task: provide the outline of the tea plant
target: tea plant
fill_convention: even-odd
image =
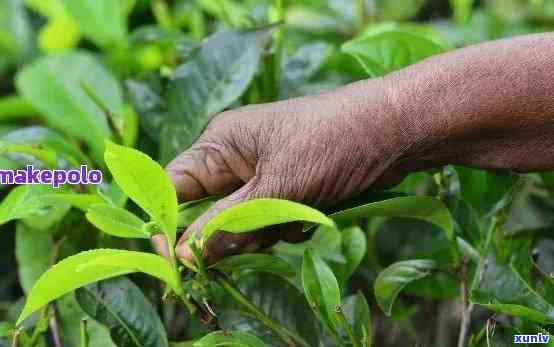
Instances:
[[[196,140],[214,115],[229,108],[317,93],[358,80],[381,76],[457,46],[524,32],[544,30],[552,26],[552,9],[549,1],[485,1],[483,5],[465,0],[451,0],[452,19],[421,22],[447,7],[430,1],[380,0],[370,1],[166,0],[0,0],[0,169],[26,168],[77,169],[83,164],[103,171],[103,185],[64,185],[58,189],[43,185],[3,186],[0,207],[2,256],[13,253],[17,261],[5,269],[0,259],[0,346],[119,346],[324,346],[419,345],[498,346],[512,343],[514,334],[550,334],[554,320],[554,297],[552,244],[552,174],[517,175],[509,172],[488,172],[453,166],[411,175],[390,191],[365,193],[330,209],[320,210],[294,202],[276,199],[254,199],[222,211],[205,225],[199,238],[188,239],[195,261],[181,261],[173,253],[177,236],[218,199],[180,202],[162,167]],[[218,233],[264,232],[263,227],[298,221],[313,238],[300,244],[281,242],[262,253],[234,255],[208,265],[202,257],[207,241]],[[162,234],[167,242],[168,257],[153,254],[149,238]],[[4,285],[16,293],[6,297]],[[14,251],[8,240],[15,235]]]

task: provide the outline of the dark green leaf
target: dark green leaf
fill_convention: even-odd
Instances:
[[[229,106],[245,92],[257,70],[262,53],[276,27],[272,26],[256,30],[240,32],[236,31],[219,32],[206,39],[202,46],[192,52],[184,64],[175,71],[172,82],[168,88],[168,106],[170,118],[162,129],[161,146],[161,159],[163,163],[173,159],[176,154],[190,146],[196,139],[212,117]]]
[[[340,225],[351,225],[357,223],[361,218],[368,217],[400,217],[413,218],[423,220],[438,226],[443,229],[449,239],[455,238],[452,218],[448,209],[440,200],[431,197],[421,196],[409,196],[407,197],[399,197],[372,203],[334,213],[328,216]]]
[[[168,342],[164,327],[155,309],[136,285],[125,277],[120,277],[88,285],[76,291],[76,297],[81,307],[88,315],[108,328],[113,341],[119,347],[161,347],[168,346]]]
[[[179,210],[177,223],[178,227],[185,227],[190,225],[201,215],[205,212],[215,203],[217,199],[211,197],[198,200],[187,202],[179,205],[177,210]]]
[[[371,346],[372,340],[372,333],[371,312],[366,299],[360,291],[354,295],[352,295],[344,299],[343,304],[343,310],[349,324],[353,327],[353,331],[356,339],[360,342],[362,347],[367,347]]]
[[[334,331],[336,326],[335,313],[341,302],[340,297],[340,291],[337,280],[328,265],[316,254],[312,250],[307,249],[302,262],[302,283],[306,297],[311,307],[314,311],[328,328]]]
[[[408,260],[398,262],[391,265],[379,273],[374,285],[375,295],[378,304],[385,314],[390,316],[393,305],[399,293],[407,284],[427,276],[437,269],[437,264],[431,260]]]
[[[305,341],[306,346],[318,346],[317,322],[305,298],[299,290],[287,280],[273,274],[258,272],[251,272],[238,278],[237,285],[240,291],[259,309],[297,335],[301,340]],[[275,337],[259,322],[241,311],[241,308],[229,300],[227,296],[223,296],[216,301],[216,306],[222,310],[220,320],[221,328],[228,330],[236,330],[247,331],[255,334],[269,343],[274,341]]]
[[[359,226],[354,226],[342,230],[342,253],[345,259],[345,262],[341,264],[336,264],[333,268],[339,280],[344,284],[351,277],[362,260],[366,252],[366,236]]]
[[[249,333],[234,331],[229,332],[223,331],[218,331],[209,334],[192,344],[195,347],[215,347],[219,346],[236,347],[266,347],[266,344],[256,336]]]
[[[290,277],[294,275],[294,271],[287,262],[275,256],[264,254],[243,254],[241,255],[232,256],[224,259],[211,266],[214,268],[224,272],[229,272],[247,270],[251,270],[271,273],[285,277]]]

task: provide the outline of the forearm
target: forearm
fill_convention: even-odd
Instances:
[[[554,34],[539,34],[487,43],[462,49],[431,58],[425,61],[387,76],[382,81],[387,91],[386,109],[391,110],[397,124],[403,124],[402,135],[408,138],[407,152],[402,154],[406,171],[450,164],[458,164],[487,169],[505,168],[519,171],[554,170]]]

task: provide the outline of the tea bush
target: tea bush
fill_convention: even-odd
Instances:
[[[178,235],[218,198],[180,202],[162,167],[196,140],[213,116],[225,109],[323,92],[357,80],[378,77],[453,48],[515,34],[549,30],[554,24],[554,6],[551,1],[495,0],[294,0],[0,0],[0,168],[78,169],[82,166],[103,171],[102,185],[34,185],[2,186],[0,208],[0,346],[150,347],[219,346],[501,346],[512,344],[514,334],[550,334],[554,320],[554,248],[552,227],[554,176],[549,173],[519,175],[504,171],[489,172],[454,166],[409,175],[401,184],[387,191],[364,193],[333,208],[321,211],[295,202],[276,199],[255,199],[224,210],[205,225],[201,237],[188,239],[195,261],[178,261],[173,249]],[[207,240],[218,232],[241,233],[288,222],[301,222],[314,237],[300,244],[281,242],[263,253],[235,255],[207,265],[201,255]],[[170,252],[167,258],[154,254],[149,239],[164,234]]]

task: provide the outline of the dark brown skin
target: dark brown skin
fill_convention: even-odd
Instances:
[[[239,202],[258,197],[286,198],[318,207],[332,205],[372,187],[381,187],[396,183],[408,172],[450,164],[457,164],[486,169],[511,169],[520,172],[554,170],[554,34],[549,33],[502,40],[465,48],[437,56],[382,78],[358,82],[328,93],[262,105],[250,106],[222,113],[213,120],[200,139],[188,150],[177,157],[167,168],[181,200],[191,200],[211,195],[230,194],[192,224],[177,244],[178,257],[190,259],[191,255],[185,241],[192,234],[197,234],[206,221],[223,209]],[[281,228],[269,232],[234,235],[219,232],[208,245],[206,255],[209,262],[235,252],[254,251],[282,239],[291,241],[298,240],[298,227]],[[161,239],[156,239],[155,244],[159,252],[164,253]]]

